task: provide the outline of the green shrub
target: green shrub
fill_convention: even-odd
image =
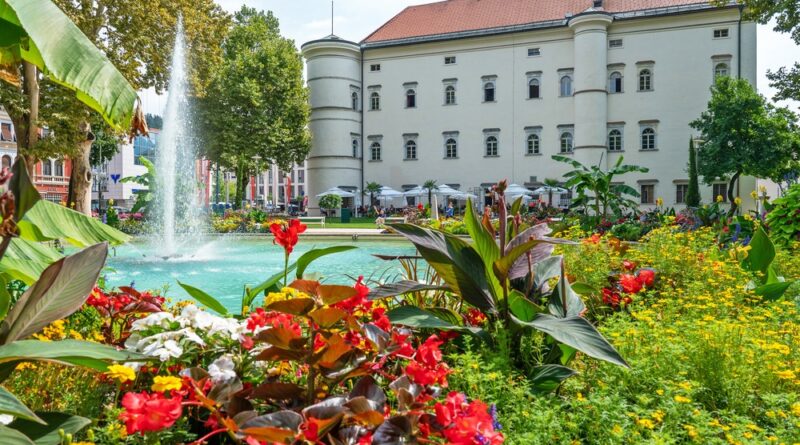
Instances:
[[[767,215],[766,219],[770,229],[770,236],[778,243],[784,245],[788,245],[795,241],[800,240],[800,184],[795,184],[781,197],[773,201],[773,208]]]

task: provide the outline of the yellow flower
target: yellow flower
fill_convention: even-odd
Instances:
[[[791,405],[791,413],[795,416],[800,417],[800,402],[798,402]]]
[[[663,200],[660,196],[656,201],[656,205],[660,207],[663,206]]]
[[[735,205],[740,206],[742,203],[742,199],[740,197],[736,197],[734,200]]]
[[[110,365],[107,372],[105,374],[109,377],[116,380],[120,383],[124,383],[128,381],[133,381],[136,377],[134,370],[126,366],[122,365]]]
[[[787,380],[791,380],[795,379],[796,376],[794,371],[790,370],[783,370],[785,371],[780,371],[775,373],[779,379]]]
[[[676,395],[674,398],[675,401],[679,403],[691,403],[691,399],[687,397],[679,395]]]
[[[152,391],[157,392],[162,392],[172,390],[179,390],[183,387],[182,379],[174,376],[157,376],[153,378],[154,382],[151,387]]]
[[[750,195],[754,200],[757,199],[758,195],[756,191],[754,189],[750,194]]]
[[[640,419],[635,422],[641,427],[648,429],[652,429],[655,427],[655,423],[652,420],[648,419]]]
[[[720,203],[724,201],[724,199],[722,195],[718,195],[716,198],[716,202]]]
[[[762,194],[766,194],[767,192],[766,186],[765,185],[761,185],[759,186],[759,190]]]

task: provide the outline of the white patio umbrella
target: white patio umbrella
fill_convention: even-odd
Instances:
[[[421,196],[427,192],[420,186],[417,186],[404,192],[403,193],[404,196],[409,197],[417,197]]]
[[[386,186],[382,186],[380,191],[379,196],[385,198],[392,198],[401,197],[405,195],[403,193],[391,188],[391,187]]]
[[[458,201],[465,201],[468,199],[470,199],[474,201],[477,200],[477,196],[473,194],[465,192],[458,192],[452,195],[449,195],[449,198]]]
[[[559,187],[554,187],[545,185],[533,190],[533,194],[541,195],[550,193],[559,194],[567,193],[568,191],[566,189]]]
[[[354,194],[345,190],[341,189],[337,187],[333,187],[320,194],[317,195],[317,197],[321,197],[329,195],[337,195],[344,198],[351,198],[355,196]]]
[[[451,196],[456,194],[460,192],[459,191],[445,184],[438,186],[438,189],[433,191],[436,194],[442,196]]]
[[[535,193],[530,190],[517,184],[511,184],[505,189],[505,194],[508,196],[531,195]]]

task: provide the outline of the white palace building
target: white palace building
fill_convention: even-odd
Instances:
[[[688,146],[697,133],[688,125],[706,109],[715,76],[738,76],[756,84],[756,24],[743,20],[739,6],[716,7],[703,0],[450,0],[408,7],[358,44],[332,36],[304,43],[312,111],[310,127],[314,139],[308,162],[308,191],[311,212],[318,210],[315,196],[334,186],[358,193],[371,181],[403,191],[432,180],[482,197],[491,185],[502,179],[534,189],[547,178],[561,179],[570,166],[550,159],[553,154],[565,154],[585,164],[609,166],[623,155],[625,163],[649,167],[649,173],[627,174],[619,179],[641,191],[643,207],[651,206],[661,197],[667,206],[682,207],[688,183]],[[742,178],[737,188],[746,208],[755,206],[749,194],[756,187],[756,178]],[[717,185],[700,187],[703,202],[710,202],[725,189],[722,177]]]

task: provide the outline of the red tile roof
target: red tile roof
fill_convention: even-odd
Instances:
[[[557,20],[563,20],[567,14],[578,14],[592,7],[593,0],[447,0],[434,3],[408,7],[362,41],[368,43],[496,28]],[[603,10],[612,13],[629,12],[686,5],[709,4],[708,0],[605,0]]]

